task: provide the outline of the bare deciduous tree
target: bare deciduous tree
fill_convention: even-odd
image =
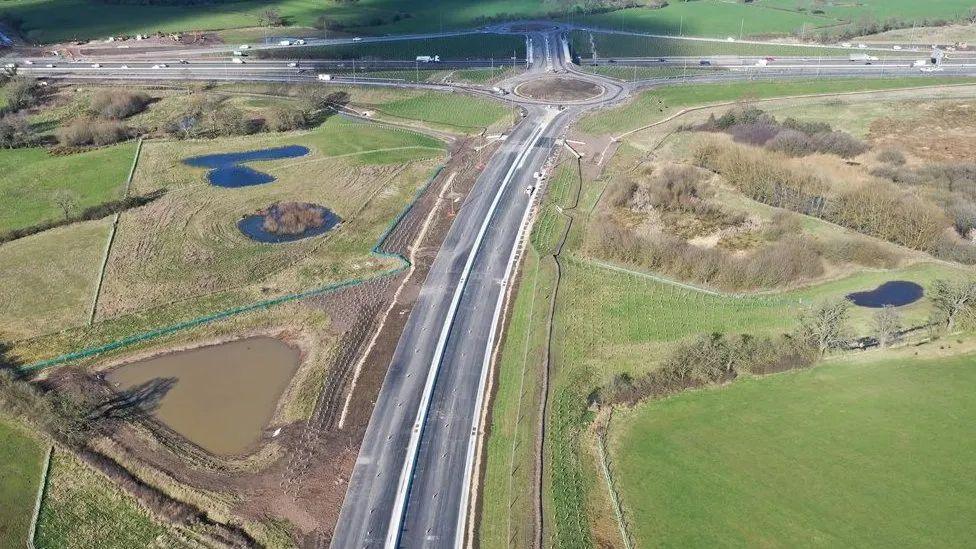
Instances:
[[[55,191],[52,198],[54,202],[62,211],[67,220],[70,216],[71,212],[77,208],[78,200],[77,194],[71,190],[62,188]]]
[[[845,299],[839,299],[822,303],[807,311],[801,318],[801,336],[808,339],[817,350],[821,358],[829,350],[839,347],[847,340],[847,318],[851,302]]]
[[[960,281],[937,280],[929,296],[936,308],[937,321],[948,333],[953,330],[959,317],[970,309],[972,304],[976,299],[976,280]]]
[[[874,315],[873,322],[874,333],[881,348],[886,348],[896,341],[900,335],[903,325],[901,314],[894,308],[889,305],[881,309]]]

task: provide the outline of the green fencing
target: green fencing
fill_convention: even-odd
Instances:
[[[413,209],[418,201],[445,167],[439,166],[428,180],[415,194],[405,208],[400,211],[387,227],[371,250],[372,254],[379,257],[396,259],[401,262],[400,266],[377,274],[371,277],[351,279],[321,287],[240,306],[137,334],[100,345],[68,353],[48,359],[42,360],[20,368],[24,372],[32,372],[92,357],[104,353],[120,349],[244,313],[270,308],[281,304],[324,295],[380,278],[397,275],[411,266],[409,259],[401,254],[386,252],[381,249],[391,234],[402,221]]]

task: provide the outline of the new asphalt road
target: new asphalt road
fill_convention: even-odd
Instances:
[[[455,220],[435,260],[403,332],[375,408],[350,483],[332,544],[333,548],[384,547],[454,547],[462,545],[466,531],[470,493],[485,385],[504,295],[514,263],[514,252],[525,227],[536,181],[534,176],[549,156],[555,140],[571,119],[567,112],[542,106],[527,106],[526,115],[486,166]],[[549,58],[540,40],[537,62]]]

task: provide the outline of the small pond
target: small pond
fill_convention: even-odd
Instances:
[[[254,214],[243,217],[237,224],[240,231],[246,236],[252,240],[263,243],[280,243],[289,242],[321,235],[335,228],[341,221],[338,215],[327,208],[313,204],[300,204],[306,211],[315,213],[317,222],[312,224],[302,223],[297,229],[270,231],[266,222],[269,218],[280,222],[282,212],[279,208],[279,204],[275,204]]]
[[[309,154],[309,149],[303,146],[293,145],[287,146],[235,153],[226,153],[198,156],[185,159],[184,163],[190,166],[210,169],[207,176],[210,183],[216,186],[232,188],[265,184],[276,180],[271,175],[243,165],[249,162],[266,161],[300,157]]]
[[[923,287],[913,282],[907,281],[889,281],[872,290],[850,293],[846,297],[856,305],[869,308],[882,308],[888,306],[898,307],[916,302],[923,297],[924,293]]]
[[[236,455],[244,453],[255,446],[272,417],[277,404],[299,365],[300,355],[298,350],[275,338],[260,336],[184,351],[179,351],[123,365],[110,372],[106,378],[116,389],[146,396],[147,401],[156,403],[151,412],[156,418],[178,433],[211,453],[219,455]]]

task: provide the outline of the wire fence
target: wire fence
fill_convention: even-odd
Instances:
[[[266,309],[282,304],[324,295],[362,284],[371,280],[388,277],[401,273],[411,265],[410,260],[401,253],[389,250],[385,246],[393,231],[413,209],[415,205],[443,169],[443,165],[438,167],[427,181],[415,194],[409,203],[391,222],[370,251],[377,257],[394,259],[400,262],[398,266],[368,277],[359,277],[305,291],[231,308],[130,336],[99,345],[38,361],[20,368],[22,372],[29,373],[80,360],[127,347],[245,313]]]

